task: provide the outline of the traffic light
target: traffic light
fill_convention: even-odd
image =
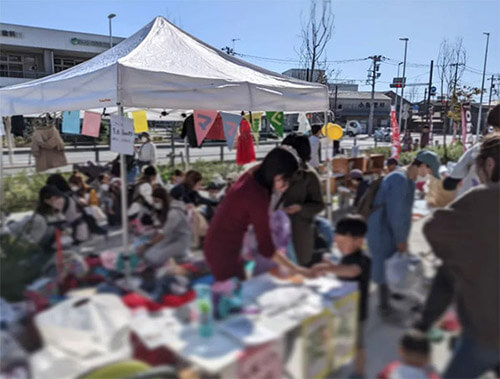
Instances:
[[[402,88],[402,83],[391,83],[390,86],[390,88]]]

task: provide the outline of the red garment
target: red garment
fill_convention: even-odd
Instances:
[[[157,303],[138,294],[134,293],[130,293],[122,297],[122,301],[128,308],[135,309],[143,307],[150,311],[154,312],[166,307],[175,308],[179,307],[194,300],[196,296],[194,291],[192,290],[182,295],[164,295],[161,303]]]
[[[224,141],[226,140],[223,127],[222,119],[220,115],[221,114],[218,114],[214,123],[207,134],[205,138],[206,139],[216,140],[220,140]]]
[[[246,119],[242,119],[240,126],[240,134],[237,141],[237,146],[236,163],[239,165],[243,165],[255,161],[256,159],[252,134],[250,125]]]
[[[211,223],[205,239],[204,248],[205,258],[216,280],[221,281],[229,279],[235,276],[245,280],[243,261],[241,254],[242,245],[244,236],[250,224],[254,226],[260,254],[267,258],[271,258],[275,252],[275,247],[272,240],[269,222],[270,193],[266,188],[260,185],[254,177],[254,170],[249,170],[241,176],[239,180],[233,185],[220,205]]]

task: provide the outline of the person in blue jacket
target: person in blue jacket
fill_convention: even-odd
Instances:
[[[418,175],[426,176],[429,166],[423,161],[427,160],[424,156],[428,151],[422,151],[411,165],[407,167],[406,172],[394,171],[384,178],[376,195],[373,205],[374,212],[368,217],[368,232],[367,237],[369,249],[372,259],[372,280],[378,284],[380,300],[379,305],[382,316],[388,316],[392,311],[389,304],[390,293],[386,284],[385,263],[395,252],[405,252],[409,249],[407,243],[411,225],[413,203],[415,194],[415,181]]]

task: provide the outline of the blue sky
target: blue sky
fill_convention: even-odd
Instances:
[[[114,13],[118,16],[113,20],[113,35],[126,37],[131,35],[158,15],[166,17],[188,32],[218,48],[231,44],[231,39],[236,38],[235,47],[236,52],[261,58],[243,57],[253,63],[275,71],[280,72],[297,65],[292,62],[298,59],[296,51],[300,45],[301,20],[308,12],[309,0],[198,0],[166,1],[144,0],[0,0],[0,22],[103,34],[108,34],[108,13]],[[399,37],[409,37],[408,63],[429,64],[431,59],[437,59],[440,43],[444,37],[451,39],[461,36],[468,55],[467,66],[473,69],[464,73],[463,83],[480,87],[482,75],[471,71],[482,72],[486,36],[481,33],[487,31],[491,33],[487,72],[500,74],[500,1],[496,0],[331,0],[333,11],[335,15],[335,31],[327,49],[328,60],[340,60],[362,58],[377,54],[393,59],[392,64],[384,63],[381,67],[382,74],[376,90],[386,90],[397,71],[397,62],[403,58],[403,42],[399,41]],[[368,61],[332,64],[332,68],[340,70],[339,78],[364,81],[370,65]],[[408,82],[426,82],[430,68],[410,65],[407,69]],[[279,62],[262,58],[279,58],[291,62]],[[420,87],[418,96],[423,96],[424,87]]]

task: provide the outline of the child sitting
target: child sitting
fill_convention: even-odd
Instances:
[[[378,379],[384,379],[423,378],[438,378],[438,376],[432,369],[429,364],[431,351],[430,342],[424,333],[416,331],[410,331],[403,336],[400,343],[399,353],[401,361],[392,362],[378,374]]]
[[[358,324],[357,349],[354,364],[354,370],[353,377],[364,377],[365,363],[363,327],[368,315],[368,303],[371,263],[371,259],[363,253],[362,248],[367,230],[367,224],[360,216],[348,215],[340,220],[336,225],[335,234],[335,242],[343,257],[337,265],[327,260],[312,267],[317,274],[331,273],[335,274],[339,279],[349,281],[357,281],[360,294],[359,299],[358,314],[359,326]]]

